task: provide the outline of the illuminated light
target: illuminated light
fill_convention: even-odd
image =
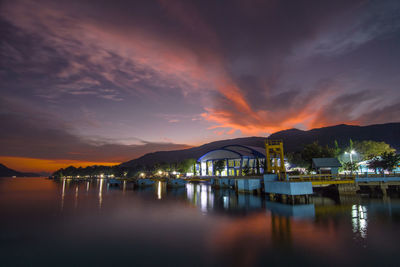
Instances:
[[[206,212],[207,212],[207,202],[208,204],[207,197],[208,197],[207,190],[207,186],[205,185],[201,185],[200,202],[201,211]]]
[[[158,182],[157,195],[158,199],[161,199],[162,198],[161,191],[161,181]]]
[[[102,199],[103,201],[102,197],[103,181],[103,179],[100,180],[99,191],[99,196],[98,194],[99,200],[99,208],[103,207],[102,206]]]
[[[78,204],[78,200],[79,190],[78,185],[75,190],[75,195],[74,204],[74,208],[77,208]]]
[[[228,209],[229,207],[229,197],[227,196],[223,196],[223,203],[224,209]]]
[[[63,179],[62,191],[61,204],[61,211],[63,210],[64,204],[65,190],[65,181],[67,180]]]
[[[186,186],[187,193],[187,197],[190,202],[192,202],[194,198],[194,185],[190,183],[187,183]]]
[[[360,237],[364,239],[367,238],[367,228],[368,224],[367,217],[367,209],[365,206],[357,205],[353,205],[352,208],[352,219],[353,233],[357,233],[361,236]]]
[[[159,175],[162,175],[163,172],[160,170],[158,172]]]
[[[100,174],[100,178],[103,178],[104,176],[104,174]]]
[[[178,174],[177,173],[176,178],[179,178],[181,176]]]
[[[78,178],[80,178],[79,174],[77,177]]]
[[[173,171],[172,174],[175,175],[178,173],[175,171]]]
[[[145,177],[145,173],[140,173],[140,177],[144,178]]]

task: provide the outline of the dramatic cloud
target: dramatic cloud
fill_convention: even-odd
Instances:
[[[340,123],[371,124],[398,120],[400,52],[400,5],[398,1],[341,0],[337,1],[178,1],[94,1],[7,0],[0,3],[0,31],[2,38],[0,45],[0,86],[2,98],[24,103],[15,114],[6,110],[0,114],[3,124],[17,131],[4,133],[4,156],[112,161],[119,161],[135,157],[148,151],[181,147],[172,143],[197,144],[216,139],[249,135],[266,135],[275,131],[295,127],[306,129]],[[36,148],[27,150],[22,147],[33,144]],[[38,108],[29,111],[26,106]]]
[[[190,146],[170,143],[154,143],[138,139],[136,144],[127,145],[116,143],[112,143],[108,140],[85,139],[74,134],[73,129],[61,120],[54,117],[50,114],[44,113],[40,109],[24,106],[17,102],[8,100],[0,100],[0,119],[2,126],[5,130],[0,132],[0,145],[2,148],[0,152],[0,156],[64,160],[83,162],[85,161],[100,162],[111,162],[118,163],[139,157],[150,152],[166,150],[174,150],[187,148]]]

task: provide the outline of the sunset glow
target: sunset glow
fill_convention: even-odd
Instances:
[[[111,166],[119,164],[119,162],[89,162],[70,160],[60,160],[38,159],[32,158],[10,157],[0,157],[0,162],[12,169],[17,169],[24,172],[51,172],[57,169],[64,168],[69,166],[82,167],[97,165]]]
[[[215,3],[204,1],[119,1],[115,3],[104,1],[94,6],[92,1],[6,0],[0,4],[0,27],[2,31],[0,78],[0,116],[3,130],[0,139],[2,161],[23,170],[50,171],[66,164],[112,164],[127,161],[155,151],[182,149],[212,141],[253,135],[262,136],[290,128],[309,129],[345,123],[363,125],[398,121],[400,116],[399,75],[400,63],[398,6],[390,1],[352,1],[306,4],[277,1],[239,1]]]

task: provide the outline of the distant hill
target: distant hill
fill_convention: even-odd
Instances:
[[[382,124],[366,126],[355,126],[343,124],[339,125],[314,129],[306,131],[295,129],[284,130],[270,135],[269,139],[279,139],[283,140],[286,151],[296,151],[301,150],[304,145],[317,141],[322,145],[334,146],[334,140],[337,140],[340,147],[346,147],[349,143],[349,139],[356,141],[370,140],[377,141],[382,141],[387,143],[397,150],[400,151],[400,123],[388,123],[386,124]]]
[[[284,147],[286,152],[292,152],[301,150],[304,145],[317,141],[322,145],[326,145],[333,146],[334,140],[338,140],[339,146],[343,147],[348,145],[350,137],[354,141],[370,140],[379,141],[383,141],[389,144],[397,150],[400,151],[400,123],[378,124],[380,125],[361,126],[341,125],[326,127],[304,131],[297,129],[291,129],[278,132],[272,134],[267,138],[274,139],[280,139],[284,141]],[[156,163],[171,163],[183,160],[189,158],[198,158],[207,152],[214,149],[229,145],[236,144],[249,146],[264,147],[265,137],[247,137],[217,141],[188,149],[171,151],[164,151],[149,153],[141,157],[121,164],[121,166],[130,167],[141,165],[152,165]]]
[[[4,165],[0,163],[0,177],[14,177],[12,176],[21,177],[37,177],[41,175],[34,173],[27,173],[19,172],[9,168]]]
[[[178,162],[190,158],[198,158],[207,152],[211,150],[219,148],[225,146],[235,144],[239,144],[248,146],[252,146],[263,147],[265,138],[259,137],[248,137],[242,138],[232,139],[217,141],[205,144],[201,146],[191,148],[182,150],[166,151],[162,151],[145,154],[145,155],[141,157],[121,164],[121,166],[128,167],[132,167],[140,165],[152,165],[156,163],[169,163]]]

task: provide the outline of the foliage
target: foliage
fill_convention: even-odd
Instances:
[[[177,171],[181,173],[193,172],[193,168],[196,163],[196,159],[190,158],[177,163]]]
[[[397,154],[393,152],[384,152],[380,157],[376,157],[372,159],[369,163],[369,168],[374,169],[375,169],[375,172],[379,169],[391,171],[398,165],[400,164],[400,154]]]
[[[336,158],[340,158],[338,157],[342,154],[342,150],[339,146],[337,140],[335,140],[334,143],[334,155]]]
[[[314,142],[314,143],[306,145],[301,153],[301,157],[305,164],[308,169],[311,169],[312,163],[312,159],[315,158],[330,158],[335,157],[335,153],[334,149],[327,146],[321,146],[317,143],[319,142]]]
[[[358,162],[345,162],[343,163],[342,164],[342,169],[346,171],[352,171],[350,172],[356,171],[360,168],[359,167],[357,163]]]
[[[243,168],[242,170],[245,176],[249,175],[251,171],[250,167],[246,164]]]
[[[349,149],[347,150],[351,151],[354,150],[354,143],[352,139],[350,137],[349,142]]]
[[[259,174],[260,172],[260,161],[258,157],[256,159],[256,165],[255,174]]]
[[[215,170],[215,172],[218,172],[220,176],[222,173],[222,172],[225,168],[226,164],[224,160],[217,160],[214,164],[213,166]]]
[[[195,171],[196,161],[195,159],[186,159],[180,162],[170,163],[158,163],[151,165],[138,165],[130,167],[123,167],[119,165],[111,166],[103,166],[95,165],[82,168],[82,167],[77,168],[73,166],[70,166],[66,168],[62,168],[54,172],[53,176],[60,178],[69,176],[74,177],[78,176],[92,178],[98,176],[102,174],[106,176],[113,175],[116,177],[122,177],[131,178],[138,177],[140,173],[144,172],[149,173],[157,174],[160,170],[164,172],[178,171],[182,173],[192,172]]]
[[[308,167],[308,163],[304,160],[303,160],[301,152],[288,152],[290,153],[286,153],[286,157],[289,163],[298,167],[304,167],[304,168]]]
[[[105,166],[93,165],[95,166],[79,167],[77,168],[73,166],[70,166],[64,169],[62,168],[53,173],[53,176],[58,177],[72,176],[73,177],[79,176],[84,177],[88,177],[90,178],[101,175],[101,174],[106,175],[113,175],[119,177],[124,176],[124,174],[129,172],[129,169],[127,168],[122,167],[118,165],[112,166]]]
[[[400,162],[400,154],[397,154],[393,152],[390,153],[386,152],[382,154],[381,158],[383,163],[383,167],[385,170],[392,171]]]
[[[383,169],[383,163],[381,159],[377,157],[372,159],[371,159],[368,164],[368,166],[370,169],[374,169],[375,171],[376,174],[378,169]]]
[[[362,158],[362,160],[369,160],[379,156],[381,156],[385,153],[391,153],[396,152],[394,148],[390,147],[390,145],[384,142],[378,142],[370,140],[365,140],[367,141],[359,141],[361,142],[356,141],[354,144],[354,148],[356,152],[360,154]]]

